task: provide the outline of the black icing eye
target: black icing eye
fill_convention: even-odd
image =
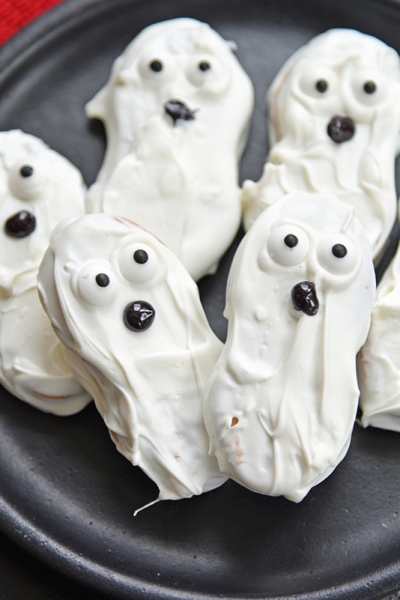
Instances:
[[[5,224],[5,230],[6,234],[12,237],[19,238],[23,238],[29,236],[35,230],[36,226],[36,219],[34,215],[27,211],[20,211],[8,219]]]
[[[159,72],[162,71],[163,67],[163,65],[161,61],[159,60],[152,60],[150,63],[150,69],[155,72]]]
[[[207,61],[201,61],[198,66],[199,69],[204,72],[207,71],[211,69],[211,66],[209,62]]]
[[[96,277],[95,279],[98,286],[103,288],[108,286],[110,283],[110,279],[108,275],[104,273],[99,273]]]
[[[124,323],[127,328],[133,331],[139,332],[149,329],[153,322],[155,317],[155,310],[150,303],[143,301],[135,301],[128,304],[124,309],[123,318]]]
[[[363,85],[364,92],[368,94],[372,94],[376,91],[377,87],[376,83],[375,82],[370,80],[370,81],[365,82],[364,87]]]
[[[290,248],[294,248],[298,243],[298,237],[292,234],[289,234],[285,236],[284,241],[285,245]]]
[[[135,262],[139,264],[144,264],[148,261],[149,257],[147,252],[143,249],[139,249],[134,252],[133,257]]]
[[[323,93],[327,91],[328,87],[328,83],[325,79],[321,79],[317,81],[315,85],[316,89],[319,93]]]
[[[33,167],[30,165],[22,165],[20,169],[20,175],[25,178],[31,177],[33,175],[34,171]]]
[[[332,246],[332,254],[337,258],[344,258],[347,254],[347,247],[342,244],[339,243]]]

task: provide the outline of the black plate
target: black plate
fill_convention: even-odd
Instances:
[[[400,588],[400,434],[356,427],[349,454],[330,478],[312,490],[299,506],[281,498],[270,498],[252,493],[231,482],[215,491],[193,499],[161,503],[133,518],[134,509],[157,496],[155,485],[117,453],[93,404],[76,416],[62,419],[41,413],[0,390],[0,523],[2,530],[37,557],[77,580],[117,598],[259,598],[356,599],[376,598]],[[112,0],[70,0],[44,16],[0,50],[0,129],[21,128],[40,137],[81,168],[88,185],[94,180],[104,152],[104,135],[100,124],[87,122],[82,107],[106,81],[112,61],[142,28],[155,21],[187,15],[209,22],[221,35],[238,43],[239,58],[256,85],[256,108],[249,145],[242,167],[242,177],[259,179],[266,151],[264,94],[273,76],[293,51],[317,34],[332,27],[351,27],[373,34],[399,50],[400,5],[389,1],[357,0],[190,0]],[[201,281],[202,296],[213,327],[222,339],[226,332],[222,315],[226,276],[234,247],[222,263],[218,276]]]

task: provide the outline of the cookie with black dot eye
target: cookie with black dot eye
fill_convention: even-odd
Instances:
[[[334,29],[317,36],[293,54],[283,66],[272,83],[267,94],[269,122],[270,149],[261,179],[257,182],[246,181],[243,186],[244,224],[247,231],[260,212],[291,190],[314,192],[333,193],[354,208],[355,214],[365,228],[375,261],[378,262],[396,218],[397,200],[393,171],[400,133],[400,59],[397,52],[378,39],[350,29]]]
[[[177,499],[201,493],[222,484],[227,479],[220,472],[215,458],[208,456],[208,440],[202,414],[202,397],[207,379],[221,352],[222,345],[210,328],[201,305],[196,284],[175,255],[150,233],[122,218],[99,212],[61,224],[56,228],[39,273],[39,289],[46,311],[65,346],[67,359],[78,380],[87,386],[118,450],[134,464],[140,466],[159,486],[159,499]]]
[[[50,323],[39,302],[36,285],[38,267],[49,242],[51,231],[61,219],[84,213],[84,188],[81,174],[72,164],[59,154],[49,148],[38,138],[18,130],[0,132],[0,175],[2,195],[0,214],[2,225],[0,232],[0,383],[17,397],[44,411],[60,415],[72,414],[82,409],[91,399],[66,366],[62,346],[53,332]]]
[[[358,403],[355,357],[367,334],[375,291],[375,278],[371,254],[363,229],[353,215],[352,209],[333,195],[290,193],[278,200],[258,217],[240,244],[230,269],[225,315],[228,320],[227,340],[219,362],[210,377],[205,397],[205,422],[211,441],[210,452],[217,457],[220,468],[227,475],[251,490],[270,495],[282,495],[298,503],[310,489],[328,476],[344,456],[349,445]]]
[[[179,18],[148,26],[134,39],[115,62],[108,82],[86,106],[89,116],[101,119],[105,124],[108,142],[105,159],[96,181],[89,190],[87,198],[87,212],[107,212],[122,215],[135,221],[161,239],[180,259],[195,280],[215,272],[220,258],[232,242],[239,227],[241,217],[240,194],[238,182],[238,162],[244,148],[253,105],[253,90],[252,83],[232,52],[232,44],[227,42],[209,26],[194,19]],[[218,130],[218,144],[214,142]]]

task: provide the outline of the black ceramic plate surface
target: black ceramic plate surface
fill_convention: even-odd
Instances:
[[[301,504],[254,494],[230,481],[218,490],[193,499],[161,503],[133,517],[133,511],[158,495],[155,485],[117,453],[93,404],[74,417],[59,418],[36,411],[0,389],[0,528],[24,548],[73,579],[116,598],[179,599],[207,598],[376,599],[400,589],[400,435],[371,428],[365,431],[356,426],[348,455],[331,476],[309,493]],[[40,137],[80,168],[88,185],[94,180],[106,146],[101,125],[87,121],[83,106],[106,81],[112,61],[144,26],[165,19],[188,15],[209,22],[223,37],[237,41],[239,58],[256,86],[256,108],[248,147],[242,165],[241,178],[259,179],[266,152],[264,95],[271,79],[286,59],[313,36],[332,27],[351,27],[376,36],[400,51],[400,5],[394,2],[365,0],[117,0],[69,0],[30,26],[0,50],[0,130],[19,128]],[[226,278],[234,247],[222,262],[217,275],[200,282],[202,297],[213,328],[223,340],[226,328],[222,315]]]

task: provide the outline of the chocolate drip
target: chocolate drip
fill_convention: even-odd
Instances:
[[[123,320],[126,327],[131,330],[136,332],[148,330],[154,321],[156,312],[152,305],[145,301],[141,301],[137,300],[130,303],[125,307],[123,315]]]
[[[355,123],[353,119],[349,117],[342,116],[333,116],[327,127],[327,132],[329,136],[335,143],[339,144],[348,141],[354,137],[355,131]]]
[[[319,302],[315,288],[315,284],[311,282],[303,281],[294,286],[291,293],[293,305],[296,310],[300,311],[309,316],[313,316],[317,314],[319,307]]]
[[[185,104],[178,100],[170,100],[164,104],[164,108],[167,114],[173,119],[174,125],[175,125],[178,119],[187,121],[195,119],[195,111],[188,108]]]
[[[8,219],[5,223],[4,227],[6,234],[12,237],[23,238],[29,236],[35,230],[36,226],[36,219],[34,215],[27,211],[23,210],[15,214]]]

